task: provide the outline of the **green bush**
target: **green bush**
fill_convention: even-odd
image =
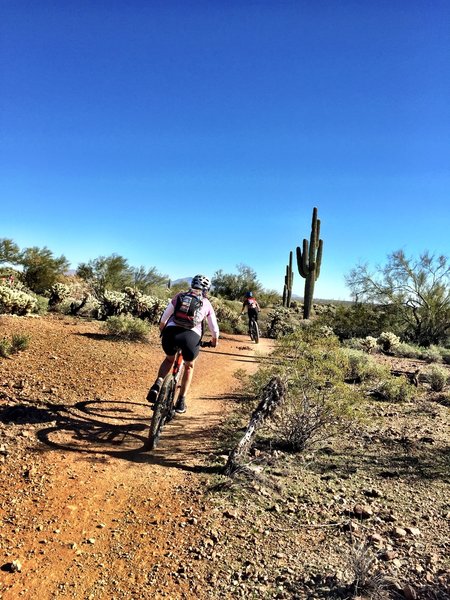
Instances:
[[[247,329],[244,320],[239,318],[242,303],[238,301],[232,301],[212,296],[209,298],[214,309],[220,330],[226,333],[245,333]]]
[[[29,336],[22,334],[15,334],[12,336],[11,347],[11,353],[16,353],[24,350],[28,348],[29,344]]]
[[[441,347],[441,351],[442,361],[446,364],[450,364],[450,349],[442,348]]]
[[[123,339],[131,341],[145,341],[146,337],[149,332],[149,325],[143,320],[130,316],[123,315],[121,316],[109,316],[104,324],[104,328],[110,336],[119,339]]]
[[[382,331],[392,331],[400,336],[402,330],[398,314],[395,307],[387,306],[381,306],[363,303],[354,303],[350,304],[341,304],[322,312],[318,318],[323,323],[330,326],[341,341],[352,338],[364,338],[368,336],[378,337]]]
[[[14,334],[10,340],[5,337],[0,340],[0,357],[4,358],[8,358],[11,354],[15,354],[28,348],[29,344],[29,336],[22,334]]]
[[[398,357],[402,357],[414,359],[419,360],[423,359],[424,353],[424,348],[416,345],[403,342],[400,342],[393,350],[393,354]]]
[[[390,371],[386,368],[381,366],[368,356],[364,351],[347,348],[342,348],[341,351],[347,360],[347,364],[346,379],[361,382],[383,376],[388,376]]]
[[[6,338],[5,337],[0,340],[0,357],[5,358],[9,357],[9,356],[11,352],[11,345],[10,341]]]
[[[323,326],[312,321],[304,322],[293,334],[283,336],[279,339],[270,364],[264,363],[255,375],[250,376],[252,393],[258,395],[269,379],[277,375],[285,382],[287,390],[286,398],[275,414],[270,425],[271,443],[275,443],[294,451],[299,451],[326,438],[338,423],[353,411],[355,396],[354,390],[344,383],[345,376],[348,364],[347,359],[339,350],[339,342],[335,335],[324,335]]]
[[[429,347],[424,349],[423,356],[422,355],[423,360],[424,360],[429,363],[442,363],[443,360],[441,352],[439,348],[440,347],[434,346],[433,345]]]
[[[403,378],[390,377],[380,381],[374,391],[382,398],[387,401],[394,402],[401,402],[410,400],[413,395],[413,387]]]
[[[292,334],[296,329],[301,321],[301,318],[298,313],[293,310],[285,308],[281,306],[277,306],[267,314],[266,323],[266,336],[273,339],[279,339],[284,336]]]
[[[440,392],[443,391],[448,381],[448,375],[447,371],[444,367],[432,366],[426,373],[427,379],[430,384],[431,389],[436,392]]]

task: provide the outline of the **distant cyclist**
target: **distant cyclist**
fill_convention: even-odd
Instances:
[[[203,332],[203,322],[206,318],[212,337],[212,347],[217,346],[219,337],[219,329],[214,309],[206,296],[211,286],[210,280],[202,275],[197,275],[192,279],[189,291],[179,293],[170,301],[161,318],[159,327],[162,334],[162,346],[166,356],[159,369],[157,379],[149,391],[147,399],[150,403],[154,403],[160,390],[164,378],[170,371],[174,362],[177,349],[181,349],[185,367],[181,382],[179,396],[175,408],[176,413],[184,413],[186,409],[186,398],[192,379],[195,361],[199,353],[200,347],[200,342]]]
[[[253,291],[248,291],[245,295],[245,299],[243,303],[240,315],[242,315],[247,307],[249,327],[249,335],[250,333],[250,324],[252,320],[258,321],[258,314],[260,310],[260,307],[256,299],[253,295]]]

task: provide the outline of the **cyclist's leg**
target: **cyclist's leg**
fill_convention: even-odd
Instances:
[[[159,368],[156,380],[150,389],[147,395],[147,400],[151,403],[155,402],[165,377],[170,371],[175,360],[176,348],[174,337],[174,327],[168,327],[163,331],[162,338],[162,346],[166,356]]]
[[[200,338],[197,333],[191,330],[187,330],[177,336],[177,340],[182,351],[184,362],[184,370],[180,385],[180,391],[175,411],[179,412],[185,412],[186,409],[185,402],[192,380],[194,369],[194,364],[200,349]]]

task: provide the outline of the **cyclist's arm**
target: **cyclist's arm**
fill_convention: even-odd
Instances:
[[[220,333],[219,332],[219,328],[214,310],[211,305],[211,308],[206,316],[209,330],[210,330],[212,338],[212,342],[213,346],[217,345]]]
[[[161,317],[159,325],[160,331],[162,332],[168,321],[174,312],[175,306],[173,302],[173,300],[171,300],[165,310],[162,316]]]

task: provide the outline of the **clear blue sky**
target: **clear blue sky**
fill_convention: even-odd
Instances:
[[[384,263],[389,253],[400,248],[414,257],[424,250],[450,255],[450,2],[446,0],[238,0],[145,0],[0,0],[0,237],[12,238],[20,247],[47,246],[57,255],[64,254],[75,269],[79,262],[118,252],[134,266],[154,266],[174,279],[199,272],[211,275],[218,269],[233,273],[238,262],[254,267],[264,287],[281,290],[289,251],[309,238],[312,208],[318,206],[324,244],[323,266],[316,288],[317,298],[348,298],[343,276],[359,262]],[[293,292],[302,295],[304,280],[296,273]]]

